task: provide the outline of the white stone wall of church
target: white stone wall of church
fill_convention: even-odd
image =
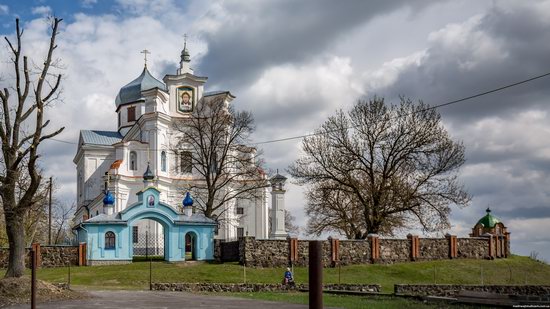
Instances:
[[[150,161],[152,172],[159,178],[154,182],[161,192],[161,200],[176,209],[180,206],[184,195],[187,182],[200,177],[195,169],[192,174],[183,174],[177,170],[179,157],[175,152],[173,142],[179,140],[180,133],[174,131],[170,123],[170,118],[164,114],[144,114],[139,128],[135,127],[128,131],[129,136],[125,137],[134,141],[116,144],[114,148],[101,155],[89,150],[84,150],[84,158],[77,165],[77,171],[82,171],[83,177],[92,181],[83,184],[85,199],[89,200],[97,198],[103,188],[103,175],[114,160],[123,160],[117,172],[116,179],[111,184],[110,189],[116,197],[115,211],[119,212],[137,201],[136,193],[143,188],[142,176],[147,166]],[[268,238],[268,217],[267,188],[262,198],[255,201],[238,201],[245,209],[245,216],[236,216],[235,200],[227,204],[227,209],[222,216],[224,224],[220,228],[218,237],[225,239],[235,239],[237,235],[237,227],[243,227],[249,235],[264,238]],[[157,96],[145,96],[145,104],[136,104],[136,120],[146,111],[156,111],[178,117],[186,116],[176,111],[176,88],[183,83],[183,79],[169,80],[164,78],[171,95],[164,95],[157,92]],[[203,93],[202,82],[186,79],[185,82],[197,89],[196,103]],[[133,171],[129,169],[129,158],[131,150],[137,153],[137,170]],[[121,126],[132,124],[127,122],[127,108],[131,105],[120,107]],[[98,198],[94,204],[90,205],[94,215],[96,211],[103,212],[102,200]],[[166,172],[161,171],[161,155],[163,149],[167,154],[167,168]],[[83,203],[83,199],[79,199],[79,205]]]

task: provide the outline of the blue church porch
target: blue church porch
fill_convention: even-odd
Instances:
[[[87,265],[123,264],[132,262],[134,254],[134,244],[132,232],[132,228],[139,221],[143,219],[149,219],[157,222],[162,225],[164,234],[164,259],[169,262],[181,262],[191,258],[195,260],[214,260],[214,231],[217,223],[201,214],[192,214],[191,208],[193,201],[188,193],[184,202],[184,213],[177,212],[174,208],[160,201],[160,191],[154,187],[147,187],[137,193],[139,201],[117,213],[113,214],[109,207],[113,207],[114,201],[107,191],[104,201],[106,212],[87,220],[75,227],[78,235],[78,241],[87,243]],[[186,252],[190,250],[188,254],[186,259]]]

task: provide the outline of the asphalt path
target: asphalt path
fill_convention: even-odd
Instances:
[[[86,291],[91,297],[85,299],[53,302],[47,303],[38,303],[37,308],[47,309],[51,308],[68,309],[120,309],[127,308],[138,309],[142,308],[153,309],[184,308],[199,308],[203,309],[218,308],[236,309],[249,308],[273,309],[294,308],[308,308],[308,305],[302,305],[285,303],[220,296],[194,294],[183,292],[141,291]],[[23,308],[28,309],[31,304],[23,304],[9,307],[15,309]]]

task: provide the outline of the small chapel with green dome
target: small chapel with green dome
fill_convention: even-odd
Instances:
[[[505,257],[509,255],[510,249],[510,232],[508,232],[507,227],[496,217],[491,214],[491,209],[487,207],[486,211],[486,215],[479,219],[478,221],[472,229],[472,233],[470,233],[470,237],[489,237],[494,240],[490,242],[494,247],[494,250],[497,257]]]
[[[483,236],[487,234],[498,236],[498,235],[503,236],[511,234],[507,231],[507,227],[497,218],[491,214],[491,209],[487,207],[486,211],[486,215],[479,219],[475,226],[474,226],[470,235],[472,237],[478,237]]]

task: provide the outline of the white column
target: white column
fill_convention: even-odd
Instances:
[[[272,199],[271,217],[272,219],[271,224],[271,228],[270,239],[286,239],[288,235],[285,230],[285,199],[284,197],[286,190],[273,186],[271,191]]]

